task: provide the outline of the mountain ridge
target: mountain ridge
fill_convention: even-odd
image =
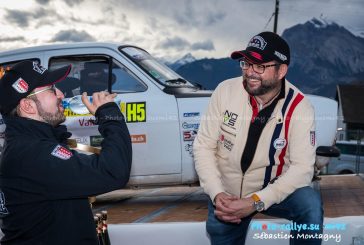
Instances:
[[[288,70],[287,79],[305,93],[309,93],[329,97],[335,97],[337,84],[345,84],[364,79],[364,39],[351,33],[350,31],[334,22],[330,22],[314,18],[304,23],[295,25],[283,31],[282,36],[288,43],[291,49],[291,63]],[[214,89],[219,82],[229,78],[241,75],[241,70],[237,62],[229,58],[211,59],[205,58],[186,63],[178,67],[175,71],[187,79],[200,84],[207,89]]]

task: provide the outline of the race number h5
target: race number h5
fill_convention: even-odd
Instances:
[[[130,123],[137,122],[146,122],[146,102],[135,102],[133,103],[126,103],[126,122]]]

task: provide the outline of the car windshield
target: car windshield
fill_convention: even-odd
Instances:
[[[155,59],[155,58],[145,51],[141,49],[134,47],[128,46],[126,47],[120,47],[120,51],[125,54],[134,62],[145,71],[154,79],[161,84],[165,86],[172,87],[196,87],[189,82],[173,71],[165,65]]]

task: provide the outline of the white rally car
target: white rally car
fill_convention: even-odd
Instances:
[[[102,140],[96,126],[90,121],[91,115],[76,114],[77,110],[70,111],[70,105],[77,104],[77,96],[86,91],[90,96],[94,91],[108,90],[118,94],[116,101],[125,117],[132,138],[133,148],[133,161],[129,185],[136,185],[183,184],[197,182],[198,178],[194,168],[192,152],[192,144],[198,129],[201,116],[206,108],[212,91],[201,90],[161,63],[144,50],[135,46],[112,43],[77,43],[73,44],[50,45],[20,49],[0,53],[0,67],[2,71],[23,60],[32,60],[51,70],[72,63],[72,69],[68,77],[56,86],[64,92],[66,98],[63,102],[67,119],[65,123],[73,134],[73,138],[79,143],[95,146],[99,146]],[[337,102],[327,98],[315,96],[308,96],[315,107],[317,131],[316,135],[318,145],[331,146],[334,140],[336,128]],[[5,126],[0,114],[0,153],[3,143]],[[324,163],[329,160],[321,159]]]

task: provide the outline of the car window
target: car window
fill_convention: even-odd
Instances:
[[[108,73],[109,59],[107,56],[103,56],[70,56],[54,57],[50,59],[49,64],[49,69],[52,70],[71,64],[72,68],[67,78],[60,82],[55,85],[59,88],[64,94],[66,98],[68,98],[87,92],[88,95],[92,95],[92,93],[102,91],[108,91],[108,82],[109,78]]]
[[[161,62],[157,60],[146,51],[136,47],[128,46],[122,46],[118,48],[122,53],[128,57],[136,64],[141,68],[159,83],[165,86],[174,87],[190,87],[194,88],[194,85],[184,79],[178,74],[169,68]]]
[[[56,85],[65,95],[66,99],[86,92],[91,96],[94,92],[105,91],[109,91],[109,79],[111,86],[113,92],[121,93],[126,92],[138,92],[146,90],[146,86],[141,82],[127,69],[119,62],[116,61],[108,56],[98,55],[85,55],[83,56],[70,56],[54,57],[50,59],[49,66],[50,70],[56,69],[66,65],[71,64],[72,68],[70,73],[67,78]],[[109,73],[109,69],[110,59],[112,63],[111,70],[111,76]]]
[[[342,154],[353,155],[357,155],[357,145],[355,144],[346,144],[336,143],[336,146],[340,149],[341,153]],[[364,146],[361,146],[360,151],[360,155],[363,156],[364,156]]]
[[[112,84],[112,92],[119,93],[141,92],[145,91],[148,87],[143,83],[129,70],[126,67],[116,60],[113,60],[112,71],[112,77],[113,75]]]

